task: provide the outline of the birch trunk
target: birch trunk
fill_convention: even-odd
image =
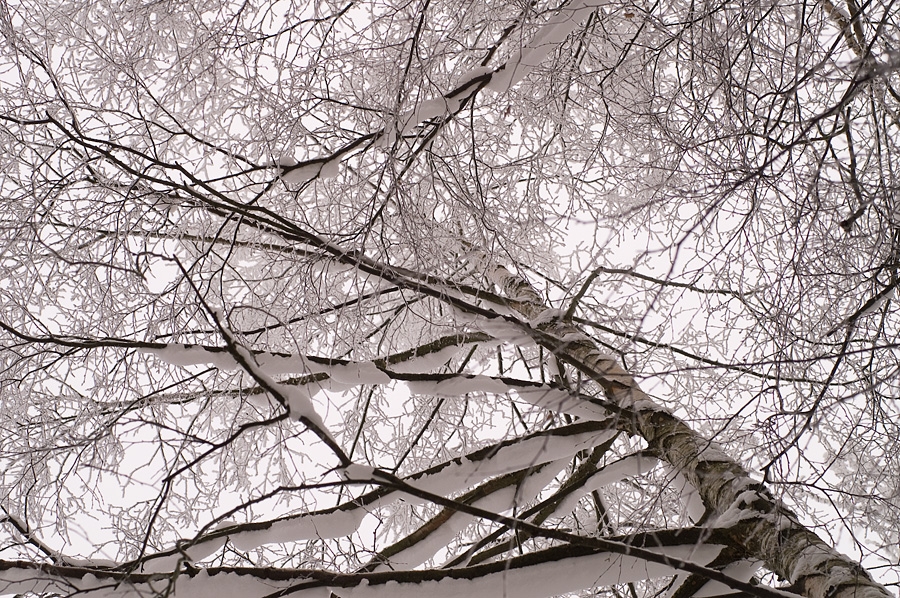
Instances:
[[[579,371],[601,386],[618,416],[620,430],[644,438],[650,448],[682,474],[697,491],[708,509],[717,517],[718,526],[726,528],[731,541],[750,557],[762,561],[768,569],[790,582],[790,589],[810,598],[892,598],[891,594],[859,565],[824,542],[768,491],[762,483],[752,479],[747,471],[708,440],[691,429],[687,424],[658,405],[639,387],[632,375],[621,367],[614,358],[601,351],[593,340],[569,322],[556,319],[538,326],[533,332],[534,339],[561,360]],[[492,280],[509,297],[510,305],[527,320],[535,320],[548,309],[543,300],[528,282],[499,265],[492,269]]]

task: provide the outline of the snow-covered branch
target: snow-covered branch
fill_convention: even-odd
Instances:
[[[128,573],[115,570],[47,565],[41,566],[23,562],[0,561],[0,582],[6,592],[79,594],[99,598],[121,598],[164,593],[170,597],[215,598],[238,596],[245,598],[261,598],[265,596],[313,596],[320,598],[333,592],[340,596],[421,596],[422,592],[438,596],[457,596],[461,593],[477,596],[495,596],[514,591],[520,596],[542,598],[580,589],[666,576],[681,567],[701,569],[719,553],[721,546],[699,546],[690,541],[695,539],[688,533],[683,544],[647,549],[635,548],[630,556],[624,543],[620,554],[586,546],[561,546],[531,553],[522,557],[460,569],[343,574],[314,569],[258,568],[213,568],[183,571],[176,575]],[[790,594],[769,594],[767,598],[790,598]]]
[[[616,434],[612,426],[613,421],[585,421],[500,442],[405,477],[404,484],[421,492],[447,497],[460,493],[490,477],[531,470],[545,464],[567,458],[581,451],[603,443]],[[247,550],[266,543],[279,543],[320,538],[332,538],[350,535],[357,529],[367,513],[401,498],[409,502],[418,502],[420,498],[392,487],[381,487],[332,508],[282,517],[278,519],[223,526],[196,539],[180,541],[178,548],[145,557],[141,562],[148,563],[154,560],[177,558],[188,548],[206,552],[205,544],[220,546],[221,538],[228,537],[235,546],[242,550]],[[358,474],[361,470],[356,465],[348,471],[349,482],[379,482],[369,474],[360,479]],[[240,507],[227,515],[232,518]]]

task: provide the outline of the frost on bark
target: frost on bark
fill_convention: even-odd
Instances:
[[[0,596],[212,598],[463,596],[685,598],[727,596],[835,598],[891,597],[861,565],[835,548],[844,529],[885,580],[898,573],[900,527],[895,287],[900,286],[896,57],[897,17],[891,3],[619,4],[598,0],[554,2],[125,2],[59,0],[0,4]]]

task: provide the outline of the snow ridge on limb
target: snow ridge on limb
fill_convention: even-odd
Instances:
[[[518,514],[519,519],[529,521],[534,525],[540,525],[557,511],[561,502],[579,489],[580,485],[595,469],[598,462],[609,450],[619,434],[594,447],[574,472],[548,497]],[[491,545],[511,529],[507,526],[503,526],[474,543],[467,551],[452,558],[445,564],[444,568],[466,566],[486,561],[499,554],[507,552],[508,548],[502,545]],[[519,546],[532,535],[523,529],[515,529],[515,535],[510,540],[509,546],[515,545]]]
[[[374,385],[397,381],[405,382],[412,393],[440,396],[459,396],[468,392],[478,391],[502,394],[511,392],[535,406],[588,419],[604,420],[610,413],[600,405],[588,403],[558,385],[511,378],[469,374],[426,374],[422,372],[434,369],[450,360],[466,345],[488,341],[496,342],[491,335],[476,332],[446,336],[421,346],[370,361],[358,361],[255,351],[251,354],[262,372],[270,376],[289,373],[306,372],[303,376],[280,381],[281,386],[304,387],[311,396],[324,389],[340,391],[358,385]],[[241,367],[226,347],[173,344],[140,349],[168,363],[179,366],[210,365],[225,371],[235,370]],[[264,392],[263,387],[243,390],[250,395]]]
[[[435,396],[459,396],[472,392],[503,394],[512,392],[519,398],[537,407],[575,416],[588,420],[604,421],[609,418],[610,412],[606,407],[595,402],[586,402],[578,395],[554,383],[543,383],[506,377],[498,377],[476,374],[399,374],[391,372],[392,378],[406,382],[411,393]]]
[[[146,572],[171,572],[179,569],[182,564],[192,564],[203,560],[211,556],[223,548],[228,540],[227,536],[218,535],[210,540],[200,539],[180,543],[175,549],[151,555],[142,560],[141,571]],[[236,524],[232,521],[226,520],[217,525],[212,532],[228,528]]]
[[[412,110],[402,115],[393,128],[385,128],[377,144],[384,147],[396,141],[397,132],[401,136],[409,134],[419,125],[429,120],[446,117],[455,114],[482,89],[503,93],[515,86],[536,67],[585,20],[599,8],[608,4],[608,0],[575,0],[560,8],[555,16],[537,30],[531,39],[501,65],[495,68],[484,66],[475,67],[458,78],[454,89],[442,96],[421,102]]]
[[[432,595],[436,598],[461,595],[492,596],[514,595],[526,598],[541,598],[594,586],[665,576],[680,568],[702,570],[704,564],[713,560],[722,548],[717,545],[695,545],[703,530],[688,530],[677,534],[677,543],[661,543],[657,537],[637,538],[636,544],[647,538],[646,548],[634,547],[630,556],[625,538],[607,541],[586,538],[584,545],[563,545],[498,562],[458,569],[399,571],[345,574],[316,569],[214,567],[182,571],[177,576],[63,566],[46,565],[17,561],[0,561],[0,580],[6,593],[81,593],[96,598],[135,598],[151,595],[164,595],[170,598],[221,598],[226,595],[253,598],[276,595],[303,598],[326,598],[331,591],[340,596],[383,597]],[[768,598],[784,598],[791,595],[771,593]],[[618,550],[606,550],[599,545],[617,546]]]
[[[610,484],[629,477],[637,477],[649,472],[657,466],[659,460],[654,456],[642,453],[635,453],[597,469],[581,483],[577,490],[559,502],[555,512],[563,514],[571,511],[583,496]]]
[[[552,19],[538,30],[531,40],[520,49],[503,65],[496,70],[486,87],[497,92],[504,92],[516,85],[547,57],[552,50],[572,33],[578,25],[599,8],[608,4],[607,0],[575,0],[567,5],[564,5]]]
[[[369,361],[358,361],[317,356],[249,350],[259,368],[268,376],[294,373],[323,374],[327,377],[336,378],[347,384],[382,384],[388,382],[387,367],[393,372],[423,372],[443,364],[459,352],[464,346],[492,340],[490,336],[482,333],[469,333],[448,335],[414,348]],[[136,348],[145,353],[151,354],[167,363],[180,366],[209,365],[225,371],[237,370],[241,366],[227,347],[171,343],[164,344],[156,343],[145,346],[135,342]]]
[[[411,569],[423,563],[447,545],[461,531],[478,518],[461,512],[451,507],[445,507],[442,511],[412,533],[391,545],[379,551],[377,557],[361,569],[361,571],[375,571]],[[520,504],[530,502],[566,465],[566,460],[553,461],[493,478],[460,496],[456,500],[486,510],[497,512],[506,512]]]
[[[710,581],[700,575],[680,573],[672,585],[672,589],[666,598],[714,598],[732,593],[725,584],[717,581]],[[721,570],[723,574],[742,581],[749,582],[757,571],[762,567],[763,563],[756,560],[742,558],[733,550],[726,549],[712,562],[707,566]]]
[[[153,595],[199,598],[239,595],[245,598],[258,598],[275,595],[319,598],[324,588],[342,595],[382,596],[420,595],[423,589],[442,596],[457,596],[463,591],[488,596],[507,595],[512,579],[521,596],[544,597],[585,588],[670,575],[679,570],[708,575],[729,587],[765,598],[794,598],[794,594],[746,584],[707,567],[724,550],[716,531],[699,528],[664,530],[607,538],[579,537],[559,530],[543,529],[523,522],[465,505],[460,508],[511,526],[521,525],[528,529],[569,543],[504,560],[464,568],[344,574],[315,569],[217,567],[184,570],[177,575],[136,573],[123,570],[37,564],[29,562],[0,561],[0,579],[8,592],[53,592],[70,593],[74,590],[105,598],[120,598]],[[561,576],[560,570],[572,573]]]
[[[597,469],[597,465],[613,444],[615,436],[608,441],[595,447],[576,469],[553,494],[520,514],[519,518],[537,526],[550,519],[564,514],[572,508],[583,496],[592,490],[598,489],[606,483],[613,483],[631,475],[639,475],[652,469],[659,460],[640,451],[611,464],[609,468]],[[500,528],[476,542],[470,549],[450,560],[445,567],[475,564],[491,559],[507,552],[510,546],[519,546],[534,535],[528,530],[518,528],[508,543],[490,545],[500,539],[510,528]],[[590,480],[591,490],[583,485]],[[625,467],[621,467],[620,462],[629,463]],[[603,476],[602,481],[596,476]]]
[[[383,385],[395,380],[407,381],[406,372],[425,372],[439,367],[451,359],[465,346],[492,340],[489,335],[477,332],[448,335],[413,348],[369,361],[356,361],[309,355],[247,350],[261,371],[268,376],[301,373],[305,375],[279,381],[282,386],[303,387],[303,392],[313,397],[322,390],[343,391],[359,385]],[[170,364],[183,367],[206,365],[226,372],[243,368],[228,347],[172,343],[133,343],[137,349]],[[258,386],[242,390],[250,397],[267,393],[265,388]],[[558,391],[547,389],[543,400],[549,401]],[[529,384],[527,391],[536,396]],[[569,397],[568,403],[575,403],[574,399]]]
[[[600,552],[556,559],[548,559],[548,552],[584,553],[574,547],[561,547],[535,553],[503,562],[445,571],[441,578],[410,581],[403,580],[375,583],[371,580],[349,587],[330,586],[331,591],[342,598],[420,598],[424,595],[436,598],[452,598],[469,595],[480,596],[515,596],[519,598],[544,598],[599,586],[628,583],[671,575],[675,570],[674,566],[646,561],[639,557]],[[713,559],[721,548],[717,546],[679,546],[666,548],[664,553],[674,560],[685,559],[704,564]],[[479,576],[471,576],[477,570]]]
[[[610,357],[603,353],[589,337],[567,321],[554,320],[535,331],[535,340],[561,359],[601,385],[609,399],[624,410],[617,423],[623,431],[643,437],[653,451],[670,464],[696,489],[704,504],[720,521],[718,525],[725,527],[733,545],[741,547],[748,557],[764,562],[767,568],[792,584],[791,589],[811,598],[892,598],[891,594],[854,561],[825,543],[813,532],[802,525],[793,513],[771,495],[762,483],[753,480],[744,468],[690,428],[687,424],[656,404],[639,387],[634,378]],[[510,296],[510,304],[529,321],[535,319],[548,308],[528,281],[511,273],[501,265],[486,269],[494,283]],[[488,260],[484,253],[477,252],[479,259]]]
[[[371,141],[376,147],[389,147],[400,137],[411,134],[421,124],[436,119],[445,119],[457,113],[483,89],[499,93],[504,93],[514,87],[536,67],[583,22],[599,8],[609,4],[608,0],[574,0],[558,9],[555,16],[538,29],[529,41],[513,53],[504,63],[497,67],[479,66],[471,69],[458,78],[454,89],[440,96],[419,102],[414,108],[400,115],[396,121],[378,131],[360,137],[328,155],[299,161],[292,156],[284,156],[263,165],[278,168],[280,177],[285,183],[296,186],[306,185],[317,178],[322,179],[332,178],[338,175],[343,161],[351,152]]]
[[[312,395],[302,387],[287,385],[277,382],[261,369],[251,352],[237,341],[233,333],[226,324],[224,315],[216,309],[210,312],[225,341],[228,350],[245,371],[252,376],[257,383],[287,409],[291,417],[296,419],[305,425],[323,441],[334,453],[342,465],[348,465],[351,461],[326,427],[324,422],[315,410],[312,401]]]
[[[418,494],[427,493],[446,497],[465,490],[492,476],[505,475],[551,461],[568,458],[580,451],[601,444],[617,433],[613,426],[613,419],[604,422],[587,421],[532,434],[521,438],[501,442],[445,462],[404,478],[403,482],[407,488],[415,488]],[[205,541],[212,541],[221,536],[228,536],[236,547],[247,551],[262,544],[346,536],[356,531],[365,515],[371,510],[400,498],[412,502],[427,500],[393,488],[384,487],[372,491],[333,508],[287,516],[268,521],[235,525],[207,535]],[[357,482],[378,481],[368,468],[352,465],[347,468],[348,477]]]

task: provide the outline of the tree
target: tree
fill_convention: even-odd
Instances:
[[[900,462],[897,397],[898,173],[898,20],[893,3],[618,4],[598,1],[478,3],[405,2],[129,2],[45,0],[1,4],[2,271],[0,593],[57,596],[241,596],[578,595],[887,597],[900,581]]]

